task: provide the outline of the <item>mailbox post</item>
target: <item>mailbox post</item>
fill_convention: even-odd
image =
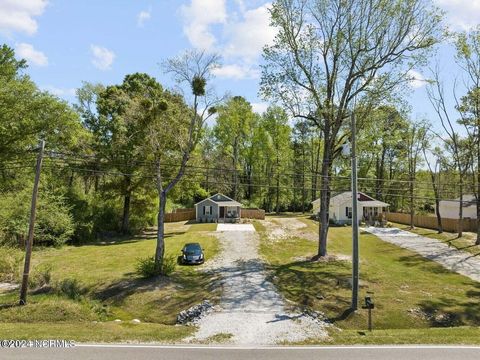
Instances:
[[[372,331],[372,311],[374,308],[374,303],[371,297],[372,296],[366,296],[365,299],[365,303],[363,307],[363,308],[368,310],[368,330],[371,331]]]

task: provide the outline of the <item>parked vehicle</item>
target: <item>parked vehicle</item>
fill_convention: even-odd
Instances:
[[[198,243],[186,243],[182,250],[182,255],[180,261],[183,264],[202,264],[204,261],[204,254],[200,244]]]

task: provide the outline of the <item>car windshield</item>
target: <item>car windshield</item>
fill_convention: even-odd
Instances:
[[[190,255],[200,255],[201,253],[201,249],[200,245],[196,244],[190,244],[186,245],[184,250],[185,254]]]

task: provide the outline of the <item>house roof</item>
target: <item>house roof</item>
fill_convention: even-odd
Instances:
[[[476,200],[475,195],[471,194],[464,194],[462,203],[464,208],[476,206]],[[460,203],[460,198],[458,198],[454,200],[441,200],[440,203],[442,205],[454,205],[458,207],[459,201]]]
[[[360,205],[367,206],[380,207],[386,207],[390,204],[375,199],[361,192],[358,192],[358,201]],[[337,194],[330,198],[330,202],[332,205],[336,205],[344,203],[348,201],[351,201],[352,197],[352,193],[348,191],[341,193]],[[320,201],[320,199],[316,199],[311,204],[316,203]]]
[[[215,203],[219,206],[242,206],[242,204],[232,199],[227,196],[220,193],[211,196],[205,199],[204,199],[194,205],[196,206],[201,203],[207,200],[209,200]]]

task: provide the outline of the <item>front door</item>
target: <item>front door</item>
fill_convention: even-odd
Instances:
[[[224,218],[225,214],[225,207],[220,207],[220,218]]]

